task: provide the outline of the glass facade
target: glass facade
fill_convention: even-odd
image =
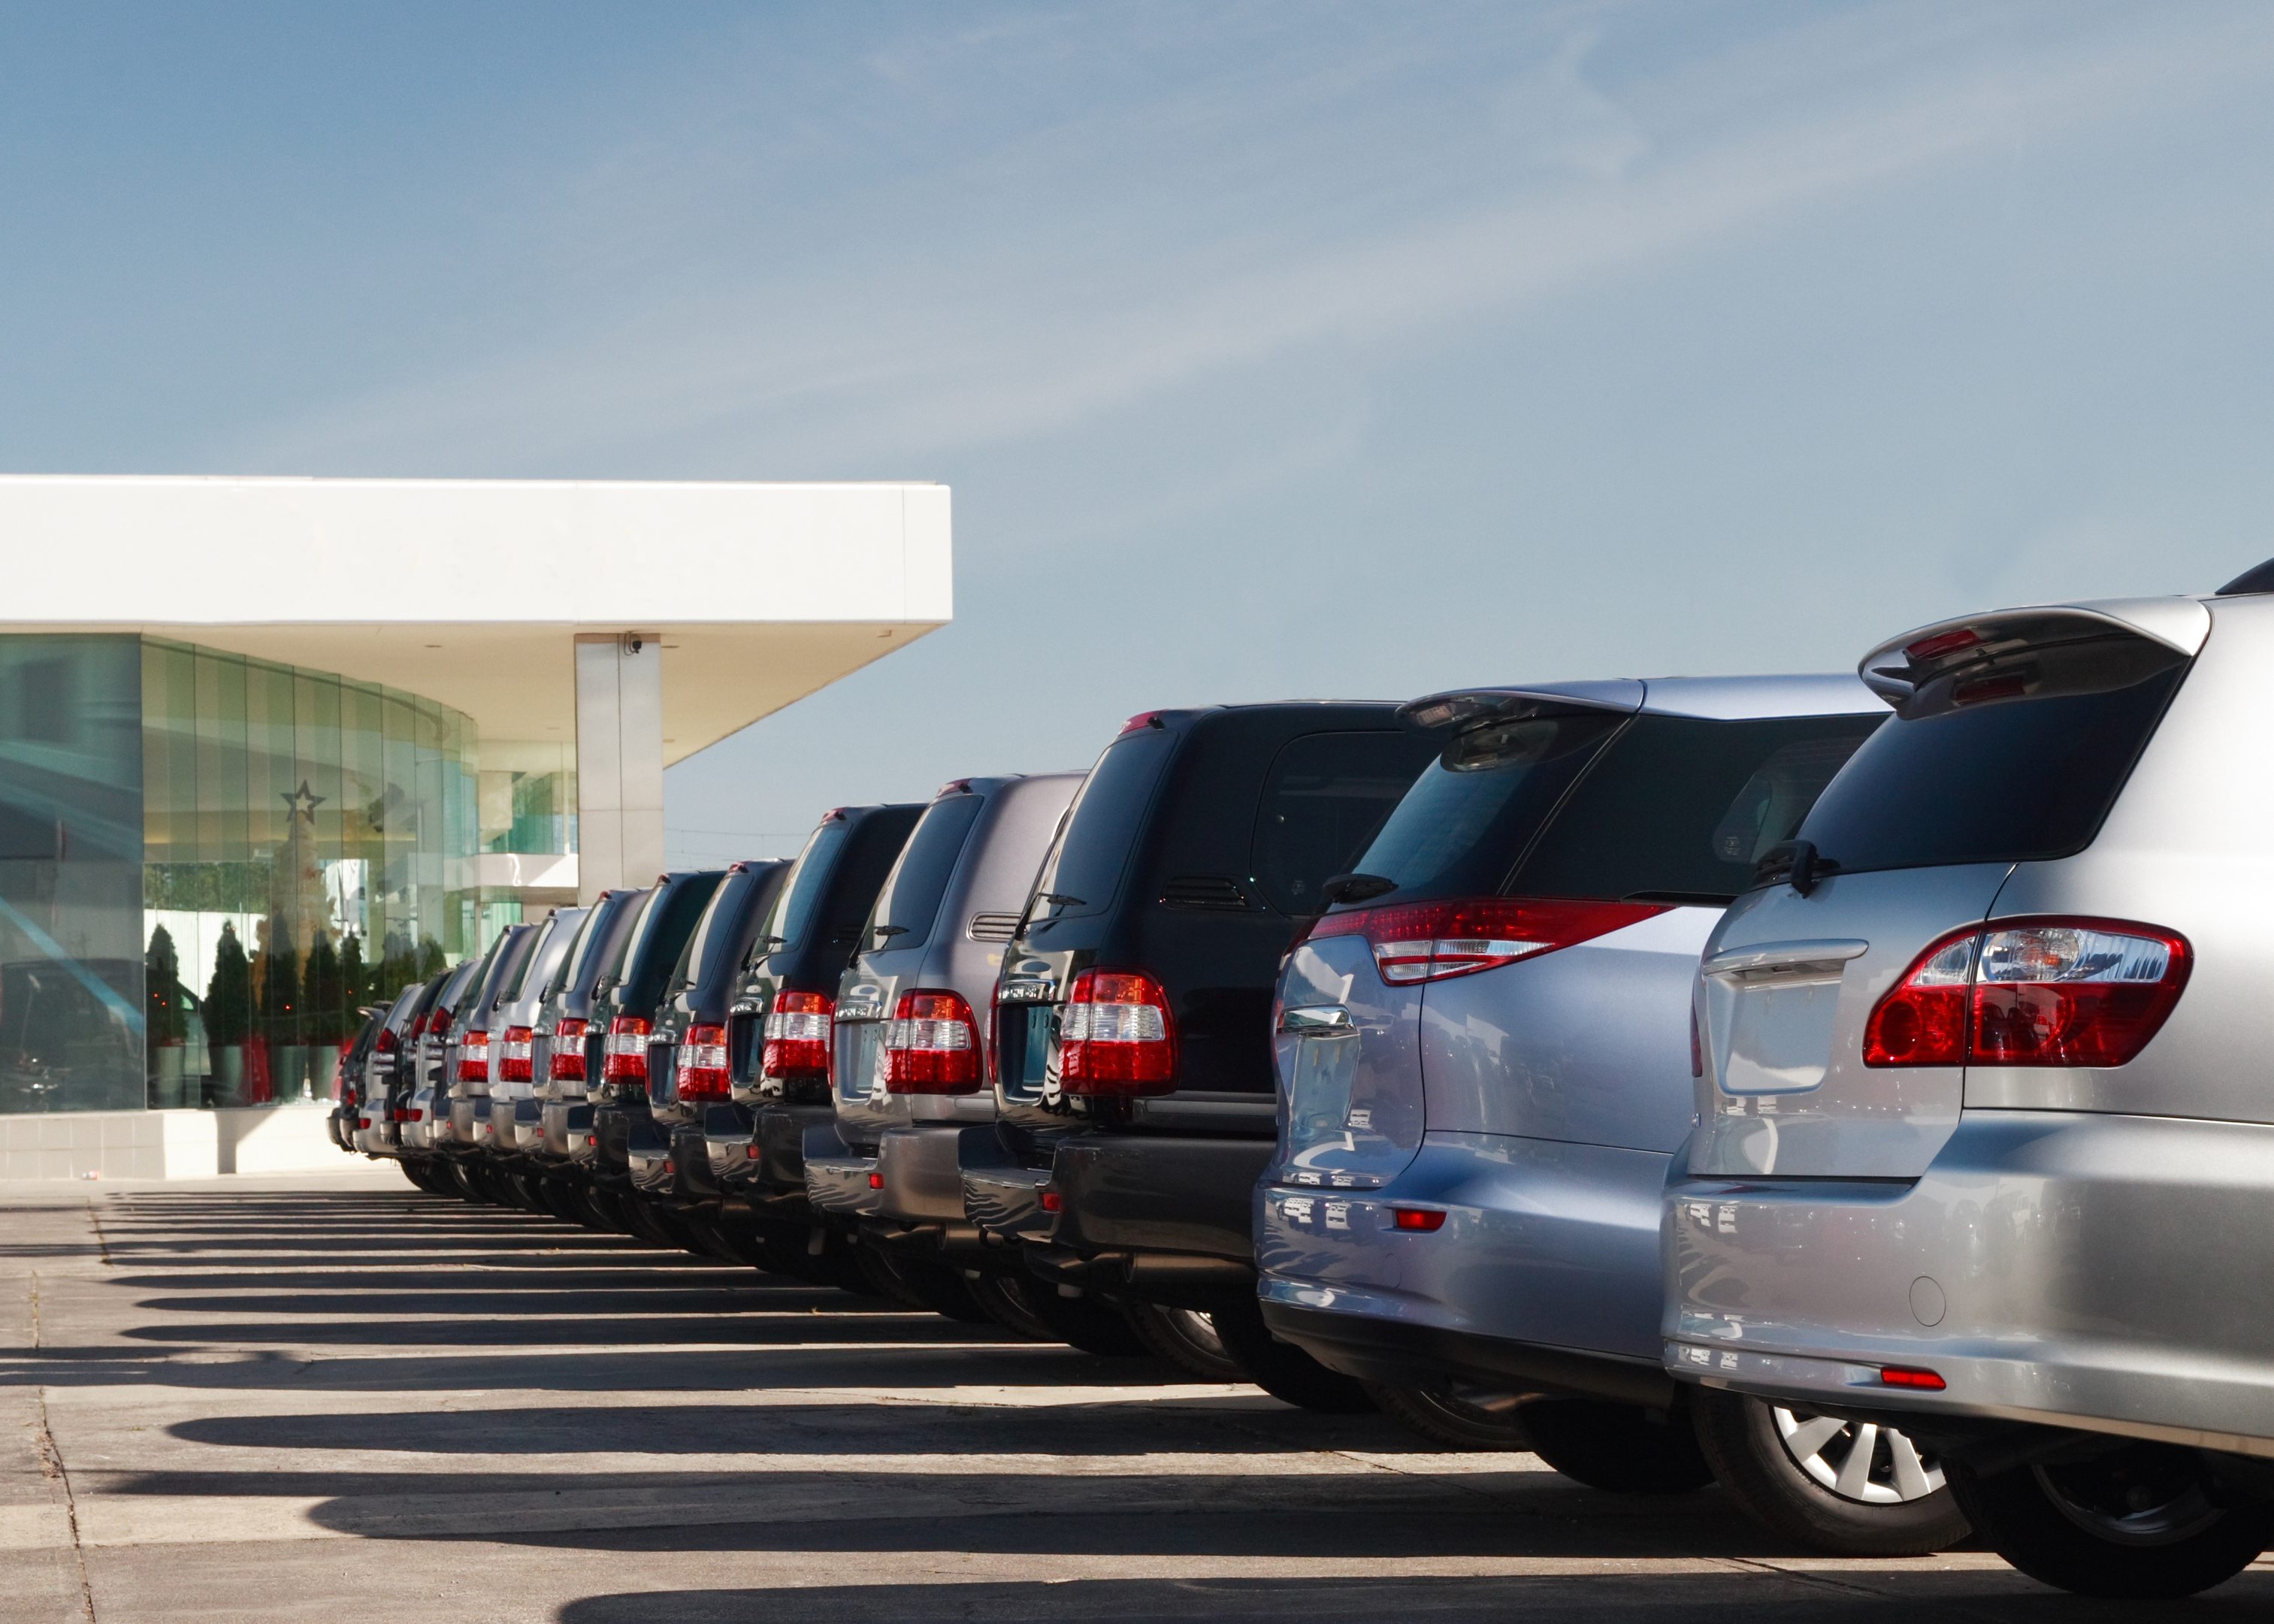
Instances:
[[[472,951],[523,909],[520,893],[482,888],[484,853],[566,853],[576,849],[573,747],[482,743],[470,717],[410,693],[198,647],[134,636],[0,635],[0,1112],[264,1105],[324,1096],[338,1047],[353,1034],[358,1009]]]

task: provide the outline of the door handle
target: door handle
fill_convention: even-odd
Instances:
[[[1348,1009],[1339,1005],[1288,1007],[1282,1011],[1278,1029],[1282,1034],[1297,1036],[1325,1036],[1354,1034],[1358,1028]]]

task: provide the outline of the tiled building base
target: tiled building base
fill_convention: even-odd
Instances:
[[[35,1116],[0,1115],[0,1179],[170,1178],[328,1170],[337,1168],[345,1159],[327,1136],[328,1104],[258,1109],[64,1113]]]

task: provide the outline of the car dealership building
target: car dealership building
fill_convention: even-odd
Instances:
[[[950,492],[938,484],[762,484],[0,477],[0,530],[12,568],[0,624],[0,1177],[154,1177],[287,1169],[335,1161],[318,1107],[358,1007],[479,949],[499,925],[655,876],[663,862],[663,769],[945,622],[952,613]]]

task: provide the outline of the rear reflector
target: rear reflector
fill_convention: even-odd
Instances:
[[[725,1099],[730,1096],[731,1086],[725,1026],[718,1024],[697,1024],[689,1027],[681,1046],[677,1073],[677,1087],[680,1099]]]
[[[1442,1229],[1448,1214],[1442,1210],[1395,1207],[1392,1210],[1394,1227],[1399,1230],[1432,1232]]]
[[[1488,970],[1600,936],[1668,911],[1663,905],[1544,898],[1480,898],[1397,905],[1329,914],[1313,924],[1306,939],[1357,934],[1367,940],[1382,981],[1394,986],[1429,982]]]
[[[873,1190],[881,1190],[884,1186],[884,1180],[880,1173],[872,1171],[866,1176],[869,1187]]]
[[[534,1080],[532,1069],[533,1035],[531,1029],[524,1026],[508,1027],[503,1034],[497,1064],[499,1079],[507,1082],[531,1082]]]
[[[565,1018],[559,1021],[553,1035],[548,1064],[549,1076],[554,1081],[585,1081],[585,1061],[584,1044],[589,1023],[583,1019]]]
[[[645,1017],[619,1016],[612,1019],[604,1043],[602,1076],[606,1082],[644,1085],[648,1077],[646,1049],[651,1024]]]
[[[954,1094],[977,1092],[981,1085],[980,1051],[974,1012],[965,997],[951,989],[917,989],[900,995],[892,1019],[885,1023],[882,1037],[888,1094]]]
[[[1042,1210],[1052,1213],[1062,1212],[1064,1204],[1062,1194],[1057,1191],[1045,1189],[1040,1192],[1039,1202]]]
[[[830,1041],[834,1001],[828,994],[778,990],[764,1027],[762,1071],[768,1079],[824,1076],[828,1072]]]
[[[1165,989],[1146,971],[1091,969],[1081,972],[1073,981],[1059,1018],[1059,1068],[1064,1093],[1080,1095],[1140,1095],[1173,1091],[1177,1036]]]
[[[1941,1391],[1946,1388],[1946,1380],[1932,1370],[1904,1367],[1884,1367],[1879,1372],[1880,1384],[1886,1387],[1924,1391]]]
[[[1952,932],[1931,944],[1871,1011],[1862,1047],[1867,1067],[1972,1065],[2114,1068],[2135,1058],[2165,1022],[2185,987],[2192,960],[2186,939],[2159,928],[2101,919],[2034,918],[2009,920]]]
[[[462,1038],[456,1073],[457,1080],[466,1082],[487,1082],[489,1076],[489,1034],[484,1029],[467,1032]]]

